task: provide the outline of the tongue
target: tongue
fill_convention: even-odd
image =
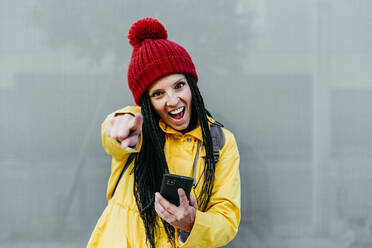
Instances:
[[[171,116],[175,119],[181,119],[183,116],[183,111],[182,111],[179,113]]]

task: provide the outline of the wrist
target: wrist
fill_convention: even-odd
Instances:
[[[127,112],[129,113],[116,113],[115,112],[114,117],[128,114],[134,117],[135,117],[135,115],[131,113]]]

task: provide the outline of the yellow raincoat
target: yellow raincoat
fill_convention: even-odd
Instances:
[[[240,221],[240,184],[239,163],[240,159],[235,139],[232,133],[223,128],[226,142],[224,146],[220,151],[219,161],[216,165],[214,188],[206,212],[197,210],[194,225],[185,243],[180,243],[178,236],[178,230],[176,230],[176,243],[178,247],[219,247],[225,245],[235,237]],[[133,186],[134,178],[130,173],[133,167],[133,161],[121,178],[113,198],[112,192],[128,157],[130,153],[140,151],[142,139],[136,150],[128,151],[121,148],[117,141],[107,136],[104,131],[106,120],[102,125],[102,141],[105,151],[112,156],[111,175],[108,182],[107,194],[108,204],[98,221],[87,246],[89,248],[101,247],[100,248],[146,247],[146,238],[144,225],[138,211],[133,193]],[[164,150],[170,173],[193,177],[193,163],[197,148],[198,141],[203,139],[200,124],[193,130],[184,134],[173,129],[160,120],[159,125],[166,135]],[[199,196],[204,178],[202,174],[204,163],[205,151],[203,145],[198,156],[198,161],[196,169],[196,179],[202,178],[195,191]],[[171,247],[160,220],[160,231],[156,239],[156,247]],[[141,111],[139,107],[129,106],[113,113],[109,116],[125,113],[137,114]]]

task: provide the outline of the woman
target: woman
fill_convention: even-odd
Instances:
[[[115,112],[108,116],[102,126],[102,140],[104,149],[112,156],[111,175],[108,184],[107,195],[108,203],[91,236],[88,247],[216,247],[226,245],[236,235],[240,219],[240,192],[239,155],[234,136],[227,129],[222,129],[225,142],[219,152],[218,163],[214,159],[212,138],[209,126],[215,122],[206,110],[196,83],[198,79],[193,62],[185,49],[179,45],[167,39],[167,30],[154,18],[144,18],[133,24],[128,35],[133,50],[128,72],[128,83],[138,107],[130,106]],[[191,193],[188,197],[182,189],[178,189],[180,205],[175,206],[159,194],[162,178],[165,173],[177,174],[194,178],[195,183]],[[128,159],[130,163],[127,170],[120,176]],[[135,154],[135,160],[130,160],[131,154]]]

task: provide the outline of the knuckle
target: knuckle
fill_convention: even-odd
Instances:
[[[117,125],[117,119],[116,118],[118,117],[112,117],[114,118],[110,120],[110,121],[112,125],[113,126]]]
[[[127,119],[127,115],[125,114],[121,115],[119,115],[118,114],[117,119],[121,121]]]
[[[132,115],[128,114],[126,114],[125,116],[124,114],[123,120],[125,123],[129,123],[133,122],[134,117]]]
[[[112,125],[114,122],[114,117],[109,117],[107,121],[108,126],[109,125]]]

